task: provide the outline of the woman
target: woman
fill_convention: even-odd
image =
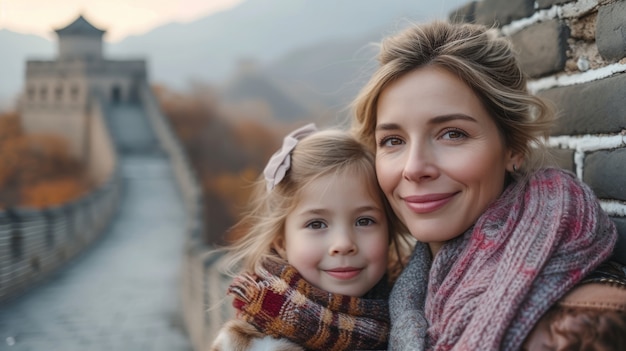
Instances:
[[[603,213],[592,191],[572,174],[561,170],[540,168],[542,137],[546,136],[554,116],[544,102],[527,92],[525,79],[507,41],[479,25],[435,22],[412,27],[383,41],[379,56],[380,66],[355,100],[353,129],[360,139],[375,151],[378,182],[397,216],[418,242],[409,262],[393,289],[390,302],[392,325],[389,348],[393,350],[516,350],[549,307],[610,255],[616,241],[616,229],[607,215]]]

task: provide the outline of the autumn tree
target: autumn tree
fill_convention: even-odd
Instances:
[[[227,233],[239,218],[250,196],[251,184],[261,172],[267,160],[280,144],[282,135],[287,126],[269,123],[265,120],[246,115],[237,115],[243,110],[251,113],[255,110],[249,106],[245,109],[225,109],[219,105],[217,95],[210,87],[198,86],[192,92],[185,94],[171,92],[163,87],[156,87],[155,92],[161,104],[162,111],[167,115],[173,128],[183,144],[191,163],[199,178],[204,193],[205,219],[207,230],[205,237],[208,243],[223,243],[229,240]]]
[[[39,134],[25,134],[20,127],[19,116],[14,113],[0,115],[0,208],[17,207],[29,207],[40,208],[62,204],[75,199],[89,191],[92,186],[84,165],[70,156],[67,143],[64,139],[53,135]]]

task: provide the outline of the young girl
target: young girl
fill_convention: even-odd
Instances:
[[[226,267],[230,273],[236,268],[241,269],[227,291],[234,297],[233,305],[237,310],[237,318],[224,326],[213,343],[212,350],[347,350],[386,349],[389,326],[387,301],[390,272],[400,272],[398,257],[406,257],[399,252],[401,238],[393,228],[385,200],[377,185],[373,154],[346,132],[335,130],[319,131],[311,124],[297,130],[285,137],[282,149],[273,155],[257,185],[250,211],[239,224],[247,233],[231,247]]]

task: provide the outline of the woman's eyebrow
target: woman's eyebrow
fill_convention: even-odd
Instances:
[[[475,118],[468,115],[459,113],[454,113],[456,114],[450,114],[437,116],[433,118],[428,121],[429,124],[438,124],[447,122],[455,120],[465,120],[473,122],[478,122]]]
[[[430,119],[427,123],[432,125],[444,123],[455,120],[464,120],[477,123],[477,121],[475,118],[465,114],[459,113],[455,113],[453,114],[449,114],[437,116]],[[375,131],[392,131],[401,129],[400,125],[395,123],[381,123],[376,126]]]
[[[375,130],[378,131],[385,131],[396,130],[400,129],[400,126],[398,124],[394,123],[385,123],[381,124],[377,124]]]

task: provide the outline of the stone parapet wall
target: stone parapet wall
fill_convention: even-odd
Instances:
[[[101,182],[96,190],[78,200],[55,207],[40,209],[17,208],[0,211],[0,303],[24,291],[29,287],[52,274],[71,259],[86,249],[103,234],[116,212],[121,190],[121,181],[119,177],[115,152],[103,120],[100,103],[94,103],[94,119],[101,119],[94,122],[94,145],[90,149],[92,153],[97,153],[102,162],[88,165],[91,174]]]
[[[182,267],[181,294],[183,309],[183,317],[186,330],[195,351],[207,350],[218,330],[233,315],[229,304],[225,303],[225,294],[229,279],[218,271],[216,267],[221,255],[216,252],[203,241],[204,226],[203,215],[203,194],[197,178],[182,146],[165,116],[161,112],[158,102],[148,86],[142,86],[140,93],[140,99],[161,146],[168,156],[186,207],[187,225],[185,232],[187,239]]]
[[[626,264],[626,100],[624,96],[626,87],[626,0],[483,0],[471,2],[450,13],[450,20],[460,22],[474,22],[496,27],[503,35],[510,37],[523,69],[530,78],[529,90],[552,102],[558,110],[559,119],[548,141],[559,165],[576,173],[578,177],[590,185],[600,199],[602,207],[609,213],[617,226],[620,236],[615,252],[615,257]]]

